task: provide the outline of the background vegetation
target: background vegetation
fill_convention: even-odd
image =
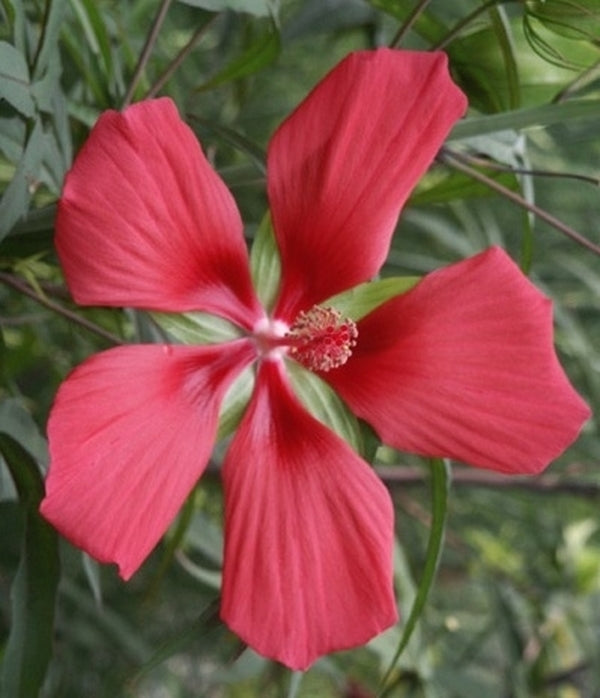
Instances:
[[[44,426],[55,390],[68,371],[90,354],[116,341],[152,341],[153,325],[142,312],[76,308],[69,299],[52,246],[55,203],[71,160],[101,111],[156,94],[172,95],[237,198],[251,238],[264,213],[264,150],[275,127],[328,69],[352,49],[387,45],[448,51],[454,77],[471,100],[468,118],[456,126],[438,162],[413,195],[401,219],[385,274],[421,274],[495,244],[505,247],[555,303],[557,349],[572,380],[598,415],[600,404],[600,261],[598,253],[600,130],[600,3],[596,0],[421,0],[127,0],[0,0],[0,598],[1,695],[7,698],[141,696],[151,698],[187,698],[425,696],[429,698],[591,698],[600,696],[600,446],[597,421],[592,421],[576,444],[543,476],[522,481],[454,466],[449,496],[443,478],[408,456],[381,448],[375,465],[392,490],[397,512],[396,576],[402,623],[364,648],[322,659],[306,675],[292,674],[246,650],[216,619],[221,549],[219,477],[204,478],[182,518],[131,582],[123,585],[111,567],[101,567],[59,539],[36,515],[46,460]],[[381,686],[416,600],[425,601],[436,560],[435,537],[446,526],[436,581],[403,654]]]

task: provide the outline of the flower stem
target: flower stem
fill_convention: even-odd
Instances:
[[[421,13],[424,11],[431,0],[419,0],[419,1],[411,13],[403,23],[390,43],[390,48],[394,48],[398,47],[406,35],[410,30]]]
[[[157,39],[159,32],[172,0],[162,0],[156,16],[148,34],[147,38],[141,53],[128,89],[123,101],[122,109],[125,109],[132,101],[133,95],[149,59]]]
[[[44,307],[62,316],[115,345],[120,345],[124,344],[123,340],[105,329],[57,303],[41,295],[33,289],[30,285],[13,275],[4,272],[0,272],[0,282],[12,288],[34,300]]]
[[[443,146],[438,156],[438,160],[478,181],[514,203],[532,213],[577,243],[600,256],[600,245],[596,244],[551,214],[532,203],[528,202],[525,198],[472,167],[464,162],[465,157]]]
[[[507,165],[503,165],[486,158],[453,151],[455,157],[464,162],[471,165],[478,166],[497,171],[529,176],[568,179],[585,182],[595,186],[600,187],[600,178],[584,175],[579,173],[543,170],[513,167]]]

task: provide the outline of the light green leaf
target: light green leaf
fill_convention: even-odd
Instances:
[[[209,313],[201,312],[193,312],[178,314],[170,313],[153,312],[149,314],[161,328],[176,341],[187,345],[217,343],[230,341],[241,336],[240,330],[231,323],[224,319]]]
[[[362,434],[358,420],[346,406],[335,392],[320,378],[315,374],[305,369],[293,360],[288,360],[286,365],[292,386],[299,399],[313,416],[330,428],[349,444],[358,453],[362,453]]]
[[[25,57],[12,45],[0,40],[0,96],[25,117],[32,117],[35,113],[35,105],[31,93],[29,70]]]
[[[240,55],[236,57],[220,71],[206,82],[199,86],[197,90],[207,90],[232,81],[254,74],[274,61],[280,53],[281,45],[280,34],[273,22],[270,29],[256,38],[248,48]]]
[[[453,128],[449,136],[449,140],[458,140],[491,133],[513,129],[518,130],[539,127],[581,119],[598,119],[600,115],[600,100],[582,99],[559,103],[555,103],[537,107],[522,109],[484,116],[480,116],[460,121]]]
[[[250,263],[252,279],[259,299],[268,312],[273,309],[279,288],[281,272],[281,266],[278,248],[274,234],[270,215],[268,211],[263,218],[256,232],[250,253]]]
[[[367,315],[371,311],[391,298],[406,292],[415,286],[419,281],[420,277],[391,277],[364,283],[328,299],[321,305],[333,307],[339,311],[343,316],[348,317],[356,321]]]
[[[179,0],[185,4],[214,12],[221,12],[227,10],[246,13],[261,17],[267,16],[271,15],[276,6],[273,0]]]

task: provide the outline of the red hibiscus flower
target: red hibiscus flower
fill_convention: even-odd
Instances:
[[[325,653],[362,644],[395,622],[397,616],[392,584],[393,511],[388,493],[371,469],[348,444],[306,410],[292,390],[287,368],[293,361],[319,374],[388,445],[423,455],[448,457],[509,473],[537,473],[573,441],[589,411],[566,379],[553,350],[551,306],[499,248],[426,276],[415,288],[381,304],[356,323],[326,304],[328,298],[376,276],[384,261],[401,207],[467,104],[464,96],[450,79],[444,54],[383,50],[355,53],[340,63],[277,130],[268,149],[268,196],[281,263],[281,281],[273,312],[266,313],[253,289],[240,217],[233,199],[169,99],[150,101],[101,116],[67,177],[58,210],[56,245],[74,300],[85,305],[127,306],[167,312],[204,311],[228,320],[240,330],[237,338],[219,344],[121,346],[94,356],[74,370],[59,389],[48,425],[51,461],[42,513],[69,539],[102,562],[117,562],[122,578],[129,578],[156,545],[207,465],[216,437],[220,406],[235,377],[254,363],[254,391],[224,460],[225,542],[221,616],[254,650],[301,670]]]

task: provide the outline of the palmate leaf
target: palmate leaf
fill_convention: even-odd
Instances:
[[[20,563],[11,588],[11,628],[4,654],[0,679],[0,694],[14,698],[30,698],[39,694],[44,681],[48,664],[52,654],[52,643],[55,600],[59,577],[59,566],[57,533],[39,516],[38,507],[44,491],[41,473],[33,454],[23,446],[35,450],[38,446],[27,443],[22,445],[9,430],[12,424],[19,433],[36,432],[33,424],[23,419],[23,411],[15,402],[7,401],[2,405],[0,416],[0,452],[13,478],[24,513],[24,530]]]

